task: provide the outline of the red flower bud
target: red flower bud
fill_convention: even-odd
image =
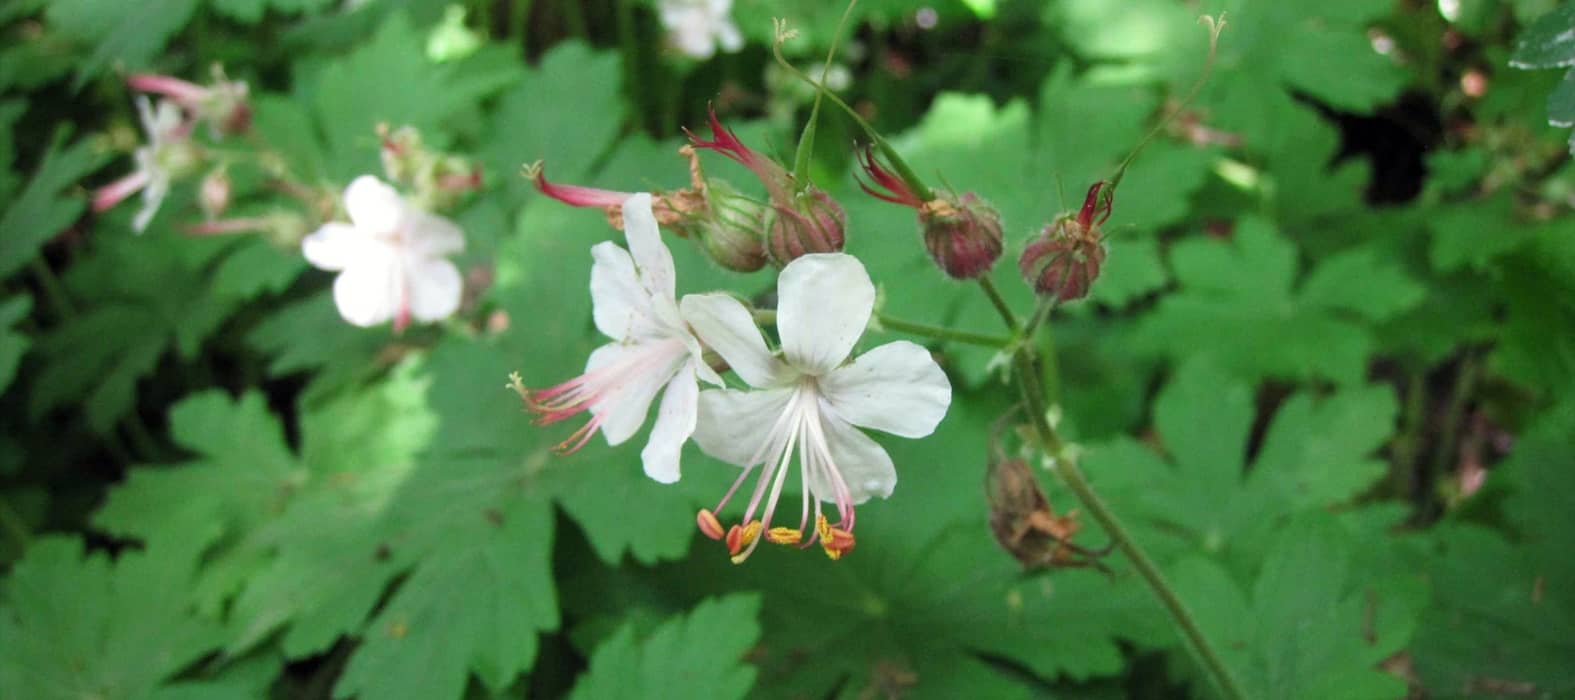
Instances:
[[[1025,280],[1042,296],[1055,296],[1061,303],[1086,297],[1100,271],[1106,252],[1098,236],[1097,229],[1087,229],[1075,219],[1063,217],[1046,227],[1040,235],[1025,248],[1019,260],[1019,269]]]
[[[933,260],[952,279],[975,279],[988,272],[1003,252],[1002,226],[999,213],[969,192],[956,202],[943,198],[927,203],[920,208],[920,221],[925,245]]]
[[[792,206],[784,206],[775,202],[768,218],[766,244],[772,260],[779,265],[783,265],[803,255],[815,253],[832,253],[842,251],[845,241],[846,213],[842,206],[824,192],[814,187],[809,187],[795,197]]]

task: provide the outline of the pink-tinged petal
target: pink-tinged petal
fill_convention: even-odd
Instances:
[[[403,290],[396,264],[391,254],[371,247],[367,255],[341,272],[334,282],[333,293],[335,303],[342,317],[351,324],[362,327],[376,326],[392,320],[403,303]]]
[[[675,483],[681,478],[680,457],[683,445],[694,432],[697,418],[699,390],[696,373],[696,361],[691,359],[684,364],[668,383],[647,443],[641,454],[644,471],[652,479],[661,483]]]
[[[147,185],[149,181],[149,173],[145,170],[139,169],[104,186],[95,191],[91,204],[93,212],[101,212],[111,208]]]
[[[343,193],[343,205],[352,222],[359,228],[374,235],[391,233],[398,228],[405,216],[406,204],[394,189],[374,176],[364,175],[353,180]]]
[[[720,460],[743,467],[750,466],[753,461],[759,461],[758,455],[762,446],[771,438],[773,431],[794,393],[792,387],[748,392],[732,390],[708,390],[700,393],[698,418],[693,438],[705,453]]]
[[[406,288],[408,311],[417,322],[433,322],[449,317],[457,311],[461,303],[463,292],[462,276],[454,263],[444,258],[425,258],[411,261],[407,269]]]
[[[828,450],[839,474],[854,504],[863,503],[873,496],[885,498],[890,496],[898,479],[890,456],[878,443],[849,424],[833,415],[822,413],[821,424]],[[809,486],[813,495],[822,501],[836,503],[835,485],[825,471],[810,470]]]
[[[919,438],[931,434],[947,412],[951,398],[951,387],[945,374],[924,348],[908,341],[897,341],[877,347],[820,378],[819,386],[824,398],[841,418],[855,425],[880,430],[907,438]]]
[[[373,243],[369,237],[350,224],[331,222],[322,225],[318,230],[302,239],[302,252],[307,261],[317,268],[336,271],[345,269],[365,253],[365,248]]]
[[[778,282],[779,300],[776,322],[787,362],[809,374],[825,375],[846,359],[868,324],[875,300],[875,289],[862,263],[849,254],[807,254],[792,261],[782,270]]]
[[[652,209],[652,196],[648,193],[637,193],[623,203],[623,219],[625,236],[642,285],[653,299],[675,300],[675,270],[671,253],[661,240],[659,227]]]
[[[604,347],[597,352],[602,353],[605,348],[616,347],[620,350],[607,352],[612,358],[597,358],[601,363],[610,360],[635,363],[635,367],[626,380],[610,395],[593,409],[601,419],[601,430],[609,445],[617,445],[626,441],[636,433],[644,422],[657,392],[668,383],[687,359],[688,353],[677,341],[656,341],[658,342]]]
[[[418,254],[430,257],[443,257],[461,252],[464,248],[464,236],[462,230],[449,219],[429,213],[416,210],[408,211],[406,223],[412,236],[410,249]]]
[[[739,301],[724,293],[685,295],[680,306],[684,320],[688,322],[702,342],[718,353],[739,376],[751,386],[758,388],[774,387],[783,384],[790,371],[769,350],[750,312]]]
[[[649,295],[636,276],[635,265],[628,252],[612,242],[601,242],[592,247],[593,263],[590,287],[593,304],[593,319],[598,330],[608,337],[621,341],[652,337],[659,334]]]
[[[192,108],[209,96],[209,90],[190,82],[169,76],[153,74],[135,74],[127,77],[127,84],[134,90],[165,95]]]

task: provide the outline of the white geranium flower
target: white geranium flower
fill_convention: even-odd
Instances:
[[[670,43],[683,53],[691,57],[702,60],[708,59],[714,55],[718,43],[725,52],[733,53],[742,48],[743,38],[730,16],[732,0],[662,0],[659,9],[661,22],[667,30]]]
[[[451,316],[460,306],[463,285],[459,269],[445,257],[463,250],[463,232],[451,221],[422,210],[405,201],[392,187],[370,175],[357,177],[345,190],[342,203],[352,223],[329,222],[301,241],[305,259],[318,268],[340,272],[334,283],[334,300],[343,319],[357,326],[370,327],[392,320],[399,331],[411,321],[432,322]]]
[[[556,422],[587,411],[591,418],[557,448],[569,454],[583,446],[595,432],[601,432],[611,446],[628,441],[643,423],[657,392],[665,388],[658,416],[641,456],[645,473],[657,482],[674,483],[680,478],[680,450],[695,429],[699,378],[721,387],[722,379],[701,359],[702,347],[680,316],[675,294],[675,274],[672,256],[661,240],[650,193],[631,195],[621,206],[628,251],[609,241],[592,247],[591,290],[595,327],[614,341],[595,349],[587,360],[584,374],[563,384],[540,390],[527,390],[515,375],[514,387],[543,424]]]
[[[133,172],[97,190],[91,203],[94,211],[105,211],[138,191],[142,192],[143,206],[133,218],[133,230],[138,233],[143,232],[157,212],[168,193],[173,179],[186,173],[195,167],[200,157],[190,139],[191,124],[185,121],[180,107],[174,103],[161,100],[155,108],[146,97],[138,96],[135,102],[148,142],[134,151],[136,168]]]
[[[853,547],[854,506],[873,496],[888,497],[898,479],[887,451],[855,427],[871,428],[913,439],[931,434],[948,409],[952,391],[944,373],[924,348],[904,340],[882,345],[844,364],[871,317],[876,291],[861,262],[846,254],[809,254],[788,263],[779,276],[776,324],[783,345],[780,358],[769,351],[748,310],[739,301],[722,294],[692,295],[683,299],[682,312],[701,339],[721,356],[756,391],[712,390],[700,395],[700,420],[693,438],[706,453],[744,469],[717,507],[718,512],[758,466],[759,473],[742,522],[724,533],[713,511],[700,511],[698,522],[708,537],[725,540],[736,563],[752,553],[761,536],[780,544],[800,543],[810,522],[811,498],[815,499],[815,529],[808,542],[818,541],[833,560]],[[796,453],[803,494],[798,528],[772,527],[773,515]],[[820,511],[820,503],[834,503],[839,521],[833,526]]]

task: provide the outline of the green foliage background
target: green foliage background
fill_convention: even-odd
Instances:
[[[555,180],[626,190],[682,187],[688,176],[674,151],[711,101],[749,142],[789,155],[809,99],[769,63],[771,17],[784,15],[802,34],[785,48],[806,66],[827,50],[842,3],[736,0],[733,15],[750,43],[743,52],[697,63],[664,51],[654,2],[469,2],[458,56],[435,51],[433,39],[459,29],[443,0],[14,0],[0,6],[0,417],[0,696],[11,698],[454,697],[1167,697],[1213,693],[1151,594],[1116,555],[1109,568],[1025,572],[990,539],[983,483],[990,424],[1014,402],[986,348],[932,343],[958,391],[941,429],[923,441],[882,440],[899,467],[895,496],[864,507],[857,550],[837,563],[809,552],[765,550],[740,567],[694,529],[693,513],[722,492],[735,470],[689,449],[680,485],[656,485],[638,469],[638,441],[554,457],[561,432],[532,426],[502,382],[512,369],[537,386],[575,375],[598,340],[590,320],[588,247],[613,235],[600,215],[535,196],[517,171],[544,158]],[[1368,698],[1575,694],[1575,243],[1575,176],[1567,127],[1575,113],[1575,5],[1547,0],[1462,0],[1457,3],[1243,0],[951,0],[933,3],[930,29],[908,1],[866,0],[856,10],[847,93],[923,175],[984,196],[1002,211],[1010,245],[993,278],[1020,309],[1031,301],[1013,263],[1023,243],[1126,155],[1201,71],[1206,44],[1196,15],[1229,13],[1216,72],[1193,106],[1135,162],[1107,227],[1109,260],[1089,300],[1062,307],[1038,341],[1054,351],[1061,429],[1078,440],[1087,473],[1167,573],[1253,698]],[[130,205],[93,216],[85,192],[126,172],[135,118],[121,73],[144,70],[200,79],[215,60],[252,86],[255,132],[297,172],[329,192],[378,167],[375,123],[417,126],[428,144],[481,162],[486,186],[451,213],[466,231],[467,304],[453,321],[396,335],[341,322],[325,274],[308,268],[294,246],[256,236],[192,237],[194,186],[178,186],[144,236],[130,233]],[[912,212],[862,196],[852,176],[850,124],[832,114],[821,126],[813,175],[848,207],[849,239],[895,317],[998,334],[998,321],[976,289],[940,276],[918,245]],[[730,274],[674,238],[681,293],[722,288],[752,296],[773,288],[770,274]],[[294,211],[254,165],[233,168],[239,214]],[[1058,512],[1076,504],[1048,471],[1038,471]],[[744,185],[744,173],[716,158],[709,171]]]

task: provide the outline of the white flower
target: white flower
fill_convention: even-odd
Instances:
[[[732,0],[662,0],[659,9],[661,22],[668,31],[669,42],[686,55],[701,60],[708,59],[714,54],[718,43],[728,53],[739,51],[743,44],[743,38],[730,16]]]
[[[370,327],[392,320],[399,331],[413,319],[424,322],[438,321],[453,314],[460,305],[463,284],[458,268],[445,257],[464,249],[463,232],[447,219],[425,212],[409,204],[391,187],[375,177],[367,175],[356,178],[345,190],[342,203],[352,223],[327,223],[301,241],[305,258],[320,269],[340,271],[333,288],[334,300],[343,319],[357,326]]]
[[[609,241],[592,247],[591,291],[595,326],[614,341],[598,348],[587,359],[585,374],[557,386],[535,391],[525,389],[516,375],[514,385],[541,423],[553,423],[589,411],[589,421],[557,447],[562,453],[578,450],[599,430],[611,446],[625,442],[641,427],[658,390],[666,389],[641,460],[646,474],[658,482],[671,483],[680,479],[680,450],[695,429],[699,378],[721,387],[722,379],[701,359],[702,347],[680,316],[675,294],[674,262],[660,235],[649,193],[631,195],[621,206],[628,251]]]
[[[133,230],[142,233],[156,214],[169,191],[172,180],[197,165],[198,155],[190,140],[190,124],[185,122],[180,106],[162,99],[155,108],[146,97],[138,96],[135,102],[148,142],[134,151],[135,171],[97,190],[94,195],[92,205],[94,211],[106,211],[140,189],[142,193],[143,206],[133,219]]]
[[[873,496],[889,497],[898,478],[887,452],[854,426],[872,428],[911,439],[932,433],[948,409],[952,391],[946,376],[924,348],[904,340],[882,345],[844,364],[871,317],[876,290],[859,260],[844,254],[810,254],[788,263],[779,276],[776,324],[783,344],[780,358],[768,350],[747,309],[737,300],[723,294],[691,295],[684,298],[681,312],[702,340],[715,351],[756,391],[716,390],[700,394],[700,420],[693,438],[706,453],[744,469],[715,510],[721,509],[758,466],[759,473],[741,525],[735,525],[724,535],[713,511],[700,511],[700,528],[713,539],[725,539],[736,563],[751,554],[763,530],[766,539],[786,545],[800,542],[808,526],[813,496],[816,519],[809,543],[818,539],[828,555],[835,559],[853,547],[854,506]],[[770,525],[796,452],[803,490],[801,516],[797,529]],[[820,512],[820,503],[834,503],[839,521],[833,526]]]

